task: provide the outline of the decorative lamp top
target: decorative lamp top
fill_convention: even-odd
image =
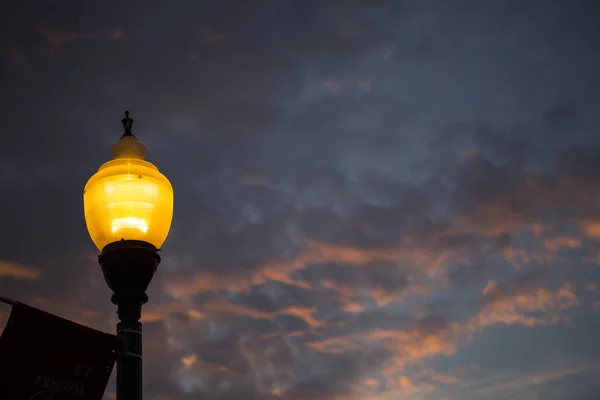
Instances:
[[[127,109],[125,112],[125,117],[121,121],[124,128],[124,132],[123,136],[133,136],[132,131],[132,126],[134,121],[133,119],[129,117],[129,112]]]
[[[111,154],[113,159],[127,158],[144,160],[146,156],[146,147],[133,135],[131,130],[134,120],[129,117],[129,111],[125,111],[125,117],[121,121],[125,131],[118,142],[111,146]]]
[[[112,160],[104,163],[85,185],[83,196],[84,216],[90,237],[100,251],[110,244],[126,240],[142,241],[160,249],[168,235],[172,221],[174,200],[173,189],[167,177],[162,174],[155,165],[145,160],[146,149],[131,132],[132,121],[127,111],[122,122],[126,132],[111,148]]]

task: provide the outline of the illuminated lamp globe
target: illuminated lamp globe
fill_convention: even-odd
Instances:
[[[121,241],[140,241],[148,243],[159,249],[167,238],[172,220],[174,200],[173,188],[168,179],[151,163],[145,160],[146,148],[130,133],[126,132],[119,141],[111,147],[112,159],[101,166],[98,171],[90,178],[85,187],[83,197],[85,219],[88,231],[94,244],[101,251],[109,244]]]

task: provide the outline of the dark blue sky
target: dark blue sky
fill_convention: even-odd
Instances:
[[[600,98],[599,1],[354,0],[156,1],[9,0],[2,5],[0,140],[0,293],[108,332],[117,320],[83,220],[82,191],[86,181],[109,156],[110,145],[120,138],[122,111],[131,110],[135,134],[148,148],[148,157],[171,181],[175,190],[175,218],[145,310],[145,395],[148,400],[213,399],[288,400],[598,399],[600,308]],[[115,398],[112,383],[106,398]]]

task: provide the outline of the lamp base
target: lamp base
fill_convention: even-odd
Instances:
[[[120,241],[111,243],[104,247],[98,259],[103,271],[105,280],[114,293],[111,300],[114,304],[118,304],[121,299],[129,299],[135,302],[140,301],[141,305],[147,302],[147,296],[145,292],[155,273],[158,265],[161,259],[156,248],[151,244],[146,242],[134,240],[122,240]]]

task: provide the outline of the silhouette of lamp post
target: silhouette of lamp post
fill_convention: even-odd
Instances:
[[[170,229],[172,219],[174,199],[173,189],[169,181],[152,163],[145,161],[146,149],[131,132],[133,121],[126,110],[122,123],[125,131],[118,142],[111,147],[112,160],[102,165],[86,184],[83,195],[84,211],[87,228],[93,242],[101,252],[98,258],[105,279],[113,294],[111,300],[117,307],[118,317],[117,334],[124,344],[124,353],[117,362],[117,400],[142,400],[142,326],[140,322],[142,305],[148,301],[146,291],[160,262],[159,250],[166,239]]]

